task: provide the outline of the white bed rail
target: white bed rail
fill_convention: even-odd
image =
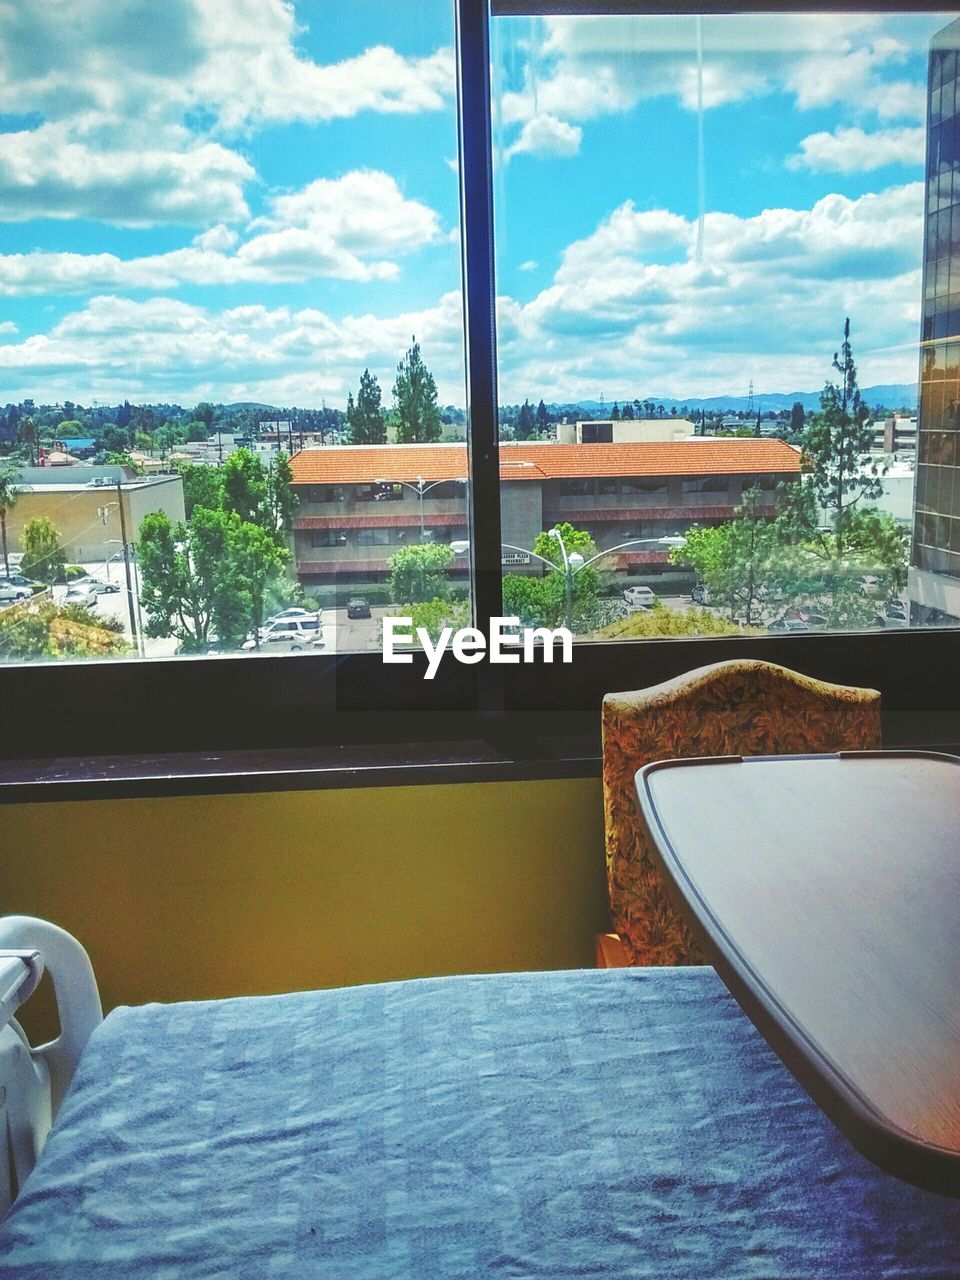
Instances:
[[[46,921],[24,916],[0,917],[0,1217],[5,1212],[36,1161],[89,1036],[102,1019],[102,1009],[94,973],[87,952],[69,933]],[[54,986],[61,1032],[54,1040],[37,1047],[31,1046],[13,1014],[35,989],[46,967]]]

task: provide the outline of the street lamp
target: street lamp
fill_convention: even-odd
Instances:
[[[666,547],[682,547],[687,540],[680,534],[666,535],[659,538],[631,540],[599,552],[586,561],[578,551],[568,552],[560,530],[555,527],[548,531],[549,536],[555,538],[559,545],[563,559],[566,593],[566,626],[572,632],[573,592],[573,580],[578,573],[604,556],[638,545],[656,545]],[[554,570],[558,568],[555,562],[532,551],[511,544],[501,543],[501,548],[532,556]],[[458,556],[466,553],[470,546],[469,540],[455,540],[450,543],[451,550]]]
[[[459,477],[451,479],[443,479],[427,484],[422,477],[417,477],[416,483],[382,478],[375,480],[374,483],[379,485],[394,484],[400,484],[411,489],[419,495],[420,524],[421,542],[423,542],[425,535],[423,502],[424,494],[433,488],[446,483],[467,484],[467,477]]]

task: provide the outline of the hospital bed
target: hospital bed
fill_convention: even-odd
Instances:
[[[960,1202],[916,1189],[879,1171],[855,1152],[782,1067],[710,969],[630,969],[453,977],[265,997],[116,1009],[102,1020],[95,978],[81,945],[42,920],[0,919],[0,1093],[12,1206],[0,1230],[0,1277],[193,1280],[197,1277],[328,1277],[332,1280],[472,1280],[487,1277],[689,1280],[881,1280],[956,1280],[960,1273]],[[46,967],[54,979],[62,1030],[52,1045],[30,1048],[13,1015]]]

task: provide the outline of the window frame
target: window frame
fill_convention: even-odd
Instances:
[[[882,632],[576,643],[571,665],[462,665],[447,657],[433,681],[423,679],[426,659],[415,653],[412,664],[384,666],[379,653],[195,657],[78,661],[0,666],[0,706],[10,730],[0,741],[0,758],[17,759],[282,748],[325,744],[459,741],[482,736],[503,743],[505,751],[553,736],[561,742],[580,727],[597,732],[601,696],[611,690],[642,687],[713,662],[734,658],[774,661],[829,681],[878,687],[884,696],[885,739],[892,743],[960,742],[960,684],[953,676],[960,659],[960,628],[916,630]],[[475,625],[486,632],[490,618],[502,614],[502,587],[490,61],[490,17],[565,14],[796,12],[807,10],[873,11],[878,3],[776,3],[772,0],[649,3],[564,0],[455,0],[462,274],[469,472],[468,523],[472,555],[470,593]],[[957,12],[946,0],[899,0],[897,11]]]

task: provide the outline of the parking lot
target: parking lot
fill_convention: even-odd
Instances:
[[[370,619],[348,618],[346,607],[319,610],[324,641],[323,652],[342,653],[379,651],[381,644],[381,621],[384,615],[396,611],[396,607],[373,606]],[[119,620],[123,627],[126,638],[132,642],[124,569],[123,565],[115,562],[108,567],[102,563],[86,566],[88,575],[118,587],[117,591],[98,595],[92,610],[101,617]],[[817,620],[804,621],[803,611],[785,609],[783,605],[764,616],[764,622],[792,631],[821,630]],[[154,638],[143,635],[142,640],[144,656],[151,658],[173,657],[178,651],[178,641],[172,637]],[[697,607],[705,607],[720,618],[725,617],[725,611],[711,606],[697,606],[688,594],[658,596],[661,605],[682,613]],[[908,625],[908,609],[904,608],[904,617],[887,615],[885,608],[878,600],[878,614],[883,617],[885,627],[903,627]],[[54,602],[63,603],[68,586],[55,586],[52,590]],[[791,619],[789,626],[780,621],[784,615]],[[135,566],[131,565],[131,573],[136,574]]]

